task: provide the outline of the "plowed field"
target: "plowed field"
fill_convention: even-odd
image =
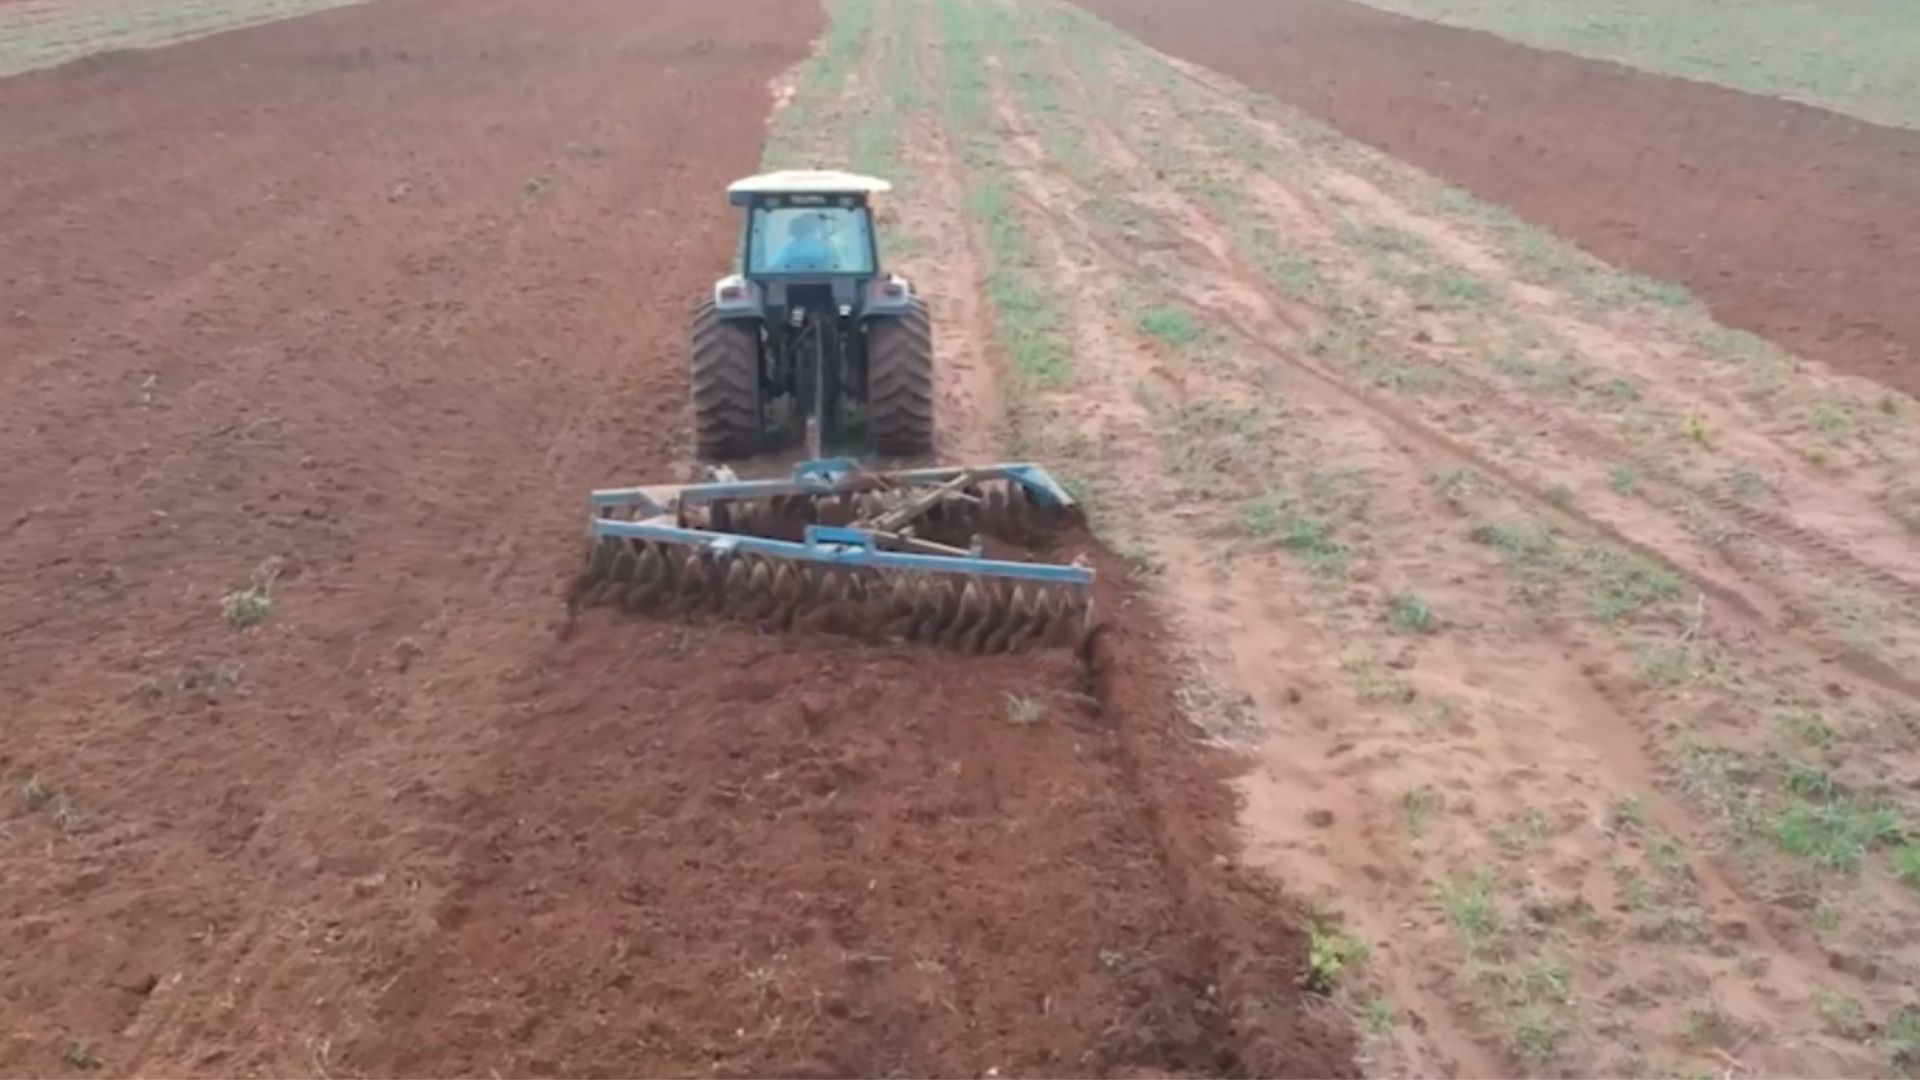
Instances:
[[[562,641],[562,586],[575,567],[588,488],[685,476],[684,314],[727,264],[735,225],[721,191],[759,163],[774,79],[806,58],[822,13],[782,1],[368,3],[141,53],[110,53],[0,83],[0,690],[7,703],[0,767],[0,1071],[21,1074],[865,1074],[1342,1072],[1348,1055],[1337,1017],[1309,1017],[1296,984],[1307,946],[1293,909],[1264,878],[1237,870],[1218,765],[1184,738],[1150,620],[1116,585],[1101,660],[970,657],[691,623],[586,618]],[[951,440],[988,442],[956,412]]]

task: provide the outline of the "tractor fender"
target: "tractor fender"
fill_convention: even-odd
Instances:
[[[722,319],[760,317],[762,310],[761,286],[738,274],[732,274],[717,280],[713,288],[713,301],[716,313]]]
[[[903,276],[896,274],[888,274],[874,280],[869,286],[863,312],[868,317],[888,318],[904,316],[911,308],[916,295],[911,282]]]

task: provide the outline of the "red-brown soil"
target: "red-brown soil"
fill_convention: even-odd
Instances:
[[[557,632],[587,488],[684,472],[682,315],[729,253],[723,185],[756,163],[771,78],[804,55],[820,13],[782,0],[467,0],[366,5],[0,82],[0,699],[8,703],[0,759],[0,1073],[621,1074],[1347,1073],[1351,1046],[1296,987],[1305,944],[1285,902],[1233,862],[1228,793],[1180,729],[1153,630],[1110,585],[1114,625],[1091,672],[1066,655],[994,659],[590,613],[564,640]],[[221,598],[254,578],[273,580],[271,616],[248,632],[226,625]],[[1042,704],[1039,724],[1010,723],[1007,694]]]
[[[1210,67],[1309,112],[1352,135],[1569,237],[1610,262],[1691,288],[1722,322],[1764,335],[1805,356],[1920,394],[1920,306],[1912,302],[1920,274],[1920,133],[1879,126],[1819,109],[1510,43],[1495,36],[1407,18],[1341,0],[1080,0],[1085,6],[1166,52]]]

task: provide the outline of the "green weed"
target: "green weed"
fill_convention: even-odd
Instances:
[[[1635,660],[1636,674],[1642,682],[1654,687],[1674,687],[1690,681],[1694,676],[1690,651],[1685,646],[1656,643],[1646,643],[1637,648]]]
[[[1902,1007],[1887,1023],[1882,1039],[1882,1052],[1890,1068],[1906,1076],[1915,1065],[1920,1065],[1920,1007],[1910,1006]]]
[[[1482,869],[1468,876],[1447,881],[1440,887],[1440,901],[1449,921],[1461,938],[1469,954],[1478,955],[1491,946],[1501,929],[1501,919],[1495,896],[1496,883],[1491,871]]]
[[[1837,736],[1834,730],[1810,709],[1794,708],[1777,711],[1774,717],[1776,724],[1784,732],[1812,746],[1823,748],[1832,744]]]
[[[1811,994],[1814,1005],[1831,1031],[1845,1037],[1857,1039],[1863,1036],[1868,1030],[1864,1009],[1857,1000],[1826,987],[1814,986]]]
[[[222,611],[225,619],[230,626],[239,630],[249,629],[263,623],[271,614],[273,606],[270,583],[262,581],[229,593],[222,600]]]
[[[1842,441],[1852,433],[1853,423],[1850,413],[1843,405],[1829,401],[1823,401],[1816,404],[1809,415],[1808,424],[1816,432],[1831,441]]]
[[[1797,794],[1772,822],[1771,837],[1783,851],[1835,870],[1854,870],[1867,850],[1901,838],[1904,830],[1897,812],[1886,806],[1863,805],[1847,797],[1810,798]]]
[[[1401,811],[1409,831],[1416,840],[1424,837],[1433,813],[1438,803],[1438,794],[1429,786],[1424,785],[1407,791],[1401,798]]]
[[[1437,632],[1439,623],[1431,607],[1425,599],[1415,593],[1399,593],[1391,599],[1389,606],[1389,619],[1394,628],[1403,633],[1425,635]]]
[[[1398,1024],[1397,1013],[1391,1001],[1384,997],[1375,997],[1367,1000],[1362,1009],[1365,1027],[1370,1037],[1383,1038],[1391,1034]]]
[[[1594,614],[1604,622],[1617,622],[1652,604],[1678,597],[1682,587],[1682,579],[1670,570],[1635,555],[1605,545],[1592,545],[1582,552],[1578,563],[1591,579],[1591,595]]]
[[[1410,705],[1417,699],[1417,692],[1411,684],[1400,678],[1382,671],[1374,659],[1361,657],[1343,661],[1341,667],[1350,676],[1357,696],[1364,703],[1377,704]]]
[[[1893,849],[1890,856],[1891,868],[1896,877],[1909,886],[1920,889],[1920,842],[1908,841]]]
[[[1618,494],[1631,497],[1639,492],[1638,475],[1631,465],[1617,464],[1610,467],[1608,474],[1609,486]]]
[[[1029,728],[1036,726],[1044,719],[1045,713],[1044,705],[1036,699],[1010,693],[1005,696],[1007,720],[1016,727]]]
[[[1198,323],[1185,308],[1162,306],[1149,308],[1139,316],[1137,325],[1142,332],[1177,348],[1183,348],[1196,344],[1201,338],[1202,332]]]
[[[1350,966],[1363,963],[1369,955],[1369,948],[1365,942],[1320,926],[1315,926],[1310,933],[1307,988],[1315,993],[1329,994],[1336,988],[1344,971]]]
[[[1429,476],[1429,483],[1454,512],[1466,513],[1469,498],[1486,488],[1484,479],[1473,469],[1463,466],[1456,466],[1436,471]]]
[[[53,802],[57,795],[56,790],[37,774],[32,774],[20,785],[20,795],[26,809],[30,812],[39,810]]]
[[[82,1071],[94,1071],[102,1067],[103,1063],[91,1043],[81,1040],[75,1040],[68,1043],[62,1053],[62,1062],[71,1068]]]

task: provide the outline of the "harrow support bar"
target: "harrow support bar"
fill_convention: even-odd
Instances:
[[[800,543],[642,522],[631,522],[595,518],[592,535],[681,545],[705,550],[719,556],[752,555],[854,569],[892,570],[1020,579],[1060,585],[1091,586],[1095,572],[1087,567],[920,554],[880,550],[873,534],[861,529],[814,525],[807,528],[805,541]]]

